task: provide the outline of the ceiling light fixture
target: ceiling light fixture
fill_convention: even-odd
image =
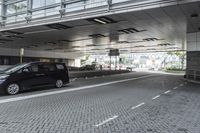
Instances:
[[[126,28],[128,29],[124,29],[118,30],[118,33],[125,34],[129,34],[138,32],[142,32],[140,30],[133,28]]]
[[[72,27],[65,25],[57,23],[56,24],[52,24],[44,25],[52,29],[63,30],[67,29],[72,28]]]
[[[91,34],[93,35],[89,35],[89,37],[96,38],[105,37],[105,35],[99,34]]]
[[[161,39],[153,38],[146,38],[142,40],[147,41],[156,41]]]
[[[127,41],[119,41],[117,42],[121,44],[126,43],[131,43]]]
[[[90,22],[94,22],[100,24],[106,24],[115,23],[117,22],[112,19],[107,17],[100,17],[96,18],[86,19]]]
[[[192,14],[191,13],[191,18],[194,19],[198,17],[199,15],[196,13]]]
[[[99,19],[95,19],[93,20],[102,24],[107,24],[107,23]]]
[[[86,45],[86,47],[90,47],[97,46],[96,44],[90,44]]]

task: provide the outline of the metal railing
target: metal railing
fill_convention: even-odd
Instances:
[[[13,18],[9,17],[7,17],[7,20],[1,20],[1,23],[4,24],[9,24],[18,22],[23,21],[27,21],[26,18],[27,17],[29,17],[31,19],[44,18],[54,15],[60,15],[60,11],[64,11],[64,14],[75,12],[83,10],[85,10],[89,9],[103,6],[107,6],[107,0],[103,0],[101,1],[96,2],[81,4],[82,5],[78,5],[71,7],[62,8],[54,7],[47,9],[42,9],[37,11],[33,11],[32,14],[33,15],[24,16],[27,14],[22,14],[17,16],[13,16]],[[50,9],[52,9],[51,11],[47,11]]]
[[[71,20],[73,19],[72,15],[73,16],[81,17],[82,18],[87,15],[90,14],[94,16],[93,11],[94,10],[90,10],[95,8],[94,13],[96,10],[98,15],[101,11],[109,13],[108,10],[115,12],[115,10],[118,11],[122,10],[126,11],[128,10],[130,11],[134,9],[139,9],[144,7],[149,7],[153,6],[153,7],[166,4],[172,4],[170,3],[177,4],[180,0],[132,0],[122,0],[120,3],[119,0],[112,0],[112,2],[110,6],[109,0],[102,0],[100,1],[89,3],[84,3],[80,5],[69,7],[61,8],[61,6],[46,8],[39,10],[35,11],[33,10],[31,15],[24,14],[13,16],[13,18],[5,16],[6,19],[0,21],[0,26],[5,27],[5,28],[10,26],[12,27],[19,24],[25,24],[31,22],[37,23],[38,22],[53,20],[55,21],[59,21],[62,16],[63,16]],[[110,8],[112,5],[111,9]],[[50,11],[48,10],[51,9]]]

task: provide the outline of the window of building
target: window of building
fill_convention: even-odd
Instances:
[[[85,2],[83,1],[78,1],[76,2],[68,3],[65,5],[66,11],[67,12],[79,10],[81,10],[85,8],[84,6]]]
[[[61,2],[61,0],[32,0],[32,7],[33,9],[47,6],[49,5],[53,5]]]
[[[32,0],[32,8],[34,9],[35,8],[44,7],[45,5],[46,0]]]
[[[46,2],[46,5],[52,5],[58,3],[62,2],[60,1],[62,0],[45,0],[49,2]]]
[[[15,14],[19,13],[26,12],[27,8],[27,1],[19,1],[21,2],[17,2],[6,5],[6,14],[8,15]]]

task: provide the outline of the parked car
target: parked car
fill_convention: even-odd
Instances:
[[[14,95],[18,93],[22,90],[25,90],[34,88],[40,86],[53,85],[58,88],[60,88],[65,84],[69,83],[69,79],[68,72],[67,68],[64,63],[55,63],[37,62],[33,62],[31,63],[27,63],[13,66],[0,72],[0,90],[1,92],[5,92],[10,95]]]

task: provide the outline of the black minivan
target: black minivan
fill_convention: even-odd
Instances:
[[[5,92],[10,95],[14,95],[18,93],[22,90],[25,90],[40,86],[49,85],[53,85],[58,88],[60,88],[65,84],[69,83],[69,79],[68,72],[67,68],[64,63],[58,63],[40,62],[33,62],[29,63],[26,63],[18,65],[13,66],[5,70],[1,71],[0,72],[0,90],[1,92]]]

